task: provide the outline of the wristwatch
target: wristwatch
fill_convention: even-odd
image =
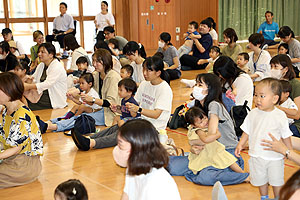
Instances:
[[[142,108],[140,106],[137,112],[137,113],[141,113],[142,112]]]
[[[288,160],[289,153],[290,155],[290,150],[288,149],[287,151],[286,149],[285,156]]]
[[[94,96],[91,103],[93,103],[94,104],[96,100]]]

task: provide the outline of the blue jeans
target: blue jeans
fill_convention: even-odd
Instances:
[[[249,173],[237,173],[231,170],[229,167],[225,169],[218,169],[211,166],[203,169],[196,174],[193,173],[188,167],[189,161],[187,156],[171,156],[169,162],[168,169],[169,173],[173,176],[185,176],[186,179],[196,184],[205,185],[214,185],[216,181],[220,181],[223,185],[230,185],[242,183],[249,175]],[[244,168],[244,162],[242,158],[240,157],[241,158],[236,158],[238,159],[237,163],[243,170]],[[234,155],[234,150],[236,149],[227,149],[228,152]]]
[[[293,134],[293,136],[300,137],[300,134],[297,127],[293,124],[289,126],[290,129]]]
[[[74,116],[69,119],[58,121],[58,118],[52,119],[50,121],[55,124],[57,125],[57,129],[54,131],[59,132],[69,130],[73,128],[76,120],[79,116]],[[89,113],[85,113],[83,114],[91,116],[94,120],[95,118],[95,124],[98,125],[105,125],[104,113],[104,109],[101,109],[100,111]]]

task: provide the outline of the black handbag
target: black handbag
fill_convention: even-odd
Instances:
[[[82,114],[76,120],[74,126],[74,130],[84,135],[84,134],[93,133],[96,131],[95,123],[95,119],[88,115]]]

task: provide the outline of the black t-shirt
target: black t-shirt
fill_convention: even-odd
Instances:
[[[208,33],[206,34],[201,35],[201,38],[199,39],[198,40],[203,47],[204,49],[205,47],[205,52],[203,53],[201,53],[198,49],[194,43],[192,49],[193,53],[193,57],[194,56],[200,59],[208,59],[209,57],[209,50],[213,43],[213,41],[211,35]]]

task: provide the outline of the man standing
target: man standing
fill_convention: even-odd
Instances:
[[[274,17],[272,12],[270,11],[266,11],[265,15],[266,21],[260,25],[259,29],[258,29],[257,33],[259,33],[263,34],[265,40],[265,44],[268,44],[269,46],[274,45],[280,42],[274,42],[275,34],[277,34],[279,30],[279,27],[277,23],[275,22],[273,22],[273,17]]]
[[[60,12],[61,14],[54,19],[53,24],[53,31],[52,35],[48,35],[46,36],[46,40],[47,42],[58,41],[60,45],[60,47],[64,49],[64,44],[63,40],[65,35],[73,32],[75,28],[74,25],[74,21],[72,16],[68,14],[66,14],[67,8],[67,4],[63,2],[61,2],[60,5]],[[63,58],[67,58],[68,56],[67,52],[64,50],[62,57]]]

